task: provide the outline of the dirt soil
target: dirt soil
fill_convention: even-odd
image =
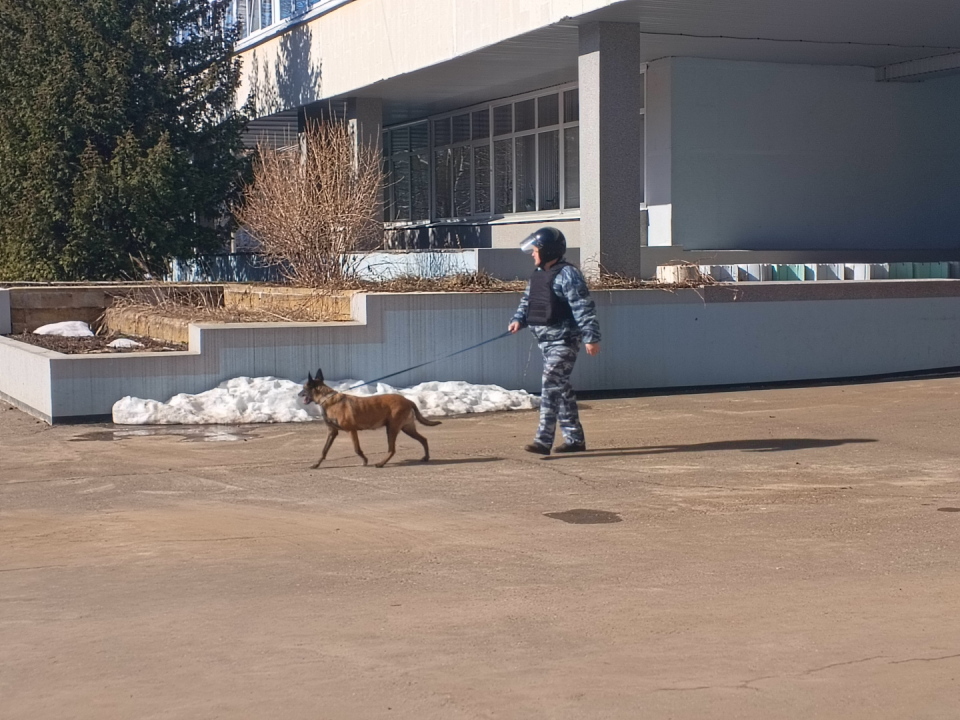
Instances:
[[[50,335],[38,335],[30,332],[6,336],[11,339],[66,354],[115,353],[181,351],[189,349],[186,344],[157,340],[153,338],[115,333],[90,337],[65,337]],[[120,338],[128,338],[141,343],[144,347],[136,348],[114,348],[108,347],[109,343]]]
[[[311,471],[326,433],[318,423],[236,427],[48,426],[0,402],[0,716],[5,720],[222,718],[472,720],[491,718],[577,720],[955,720],[960,702],[960,377],[873,384],[598,400],[582,404],[589,453],[542,458],[521,451],[536,427],[536,413],[468,416],[425,429],[434,461],[421,465],[419,444],[402,436],[394,463],[374,469],[387,444],[381,431],[360,434],[372,466],[362,467],[342,433],[323,468]]]

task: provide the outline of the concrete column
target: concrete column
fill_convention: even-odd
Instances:
[[[643,148],[640,111],[642,103],[640,40],[639,25],[624,23],[592,23],[579,28],[580,162],[581,216],[580,229],[581,260],[585,273],[597,274],[602,266],[606,271],[639,277],[640,263]]]
[[[348,101],[347,110],[347,119],[353,133],[358,142],[374,149],[379,157],[381,153],[382,123],[382,101],[378,98],[353,98]]]
[[[10,299],[10,294],[8,289],[0,288],[0,335],[10,334],[12,331],[12,325]]]
[[[317,121],[324,122],[333,118],[346,121],[358,142],[374,147],[378,155],[381,151],[382,119],[382,100],[378,98],[354,98],[313,104],[299,108],[298,116],[298,130],[302,135],[308,121]]]

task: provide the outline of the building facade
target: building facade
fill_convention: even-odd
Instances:
[[[253,97],[258,114],[250,129],[251,142],[291,144],[307,120],[332,112],[348,117],[362,139],[381,149],[387,174],[383,208],[389,238],[395,247],[512,247],[535,226],[550,223],[562,228],[586,268],[640,274],[641,254],[657,247],[688,251],[823,252],[937,252],[952,260],[960,255],[960,4],[953,0],[807,0],[326,0],[236,0],[232,11],[245,30],[239,49],[245,74],[241,97]]]

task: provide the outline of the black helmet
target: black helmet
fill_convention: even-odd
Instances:
[[[566,249],[566,242],[563,233],[553,227],[543,227],[527,237],[521,244],[521,249],[528,254],[532,254],[534,248],[539,249],[541,267],[552,260],[559,260],[564,256]]]

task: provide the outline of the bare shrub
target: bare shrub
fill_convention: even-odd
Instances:
[[[346,254],[371,249],[382,243],[382,223],[379,218],[383,177],[381,159],[375,149],[358,141],[345,120],[331,120],[324,123],[312,121],[307,125],[299,148],[282,150],[260,147],[254,163],[254,179],[245,189],[243,202],[234,211],[235,217],[260,244],[262,255],[267,262],[277,265],[291,283],[306,287],[339,286],[348,272]]]

